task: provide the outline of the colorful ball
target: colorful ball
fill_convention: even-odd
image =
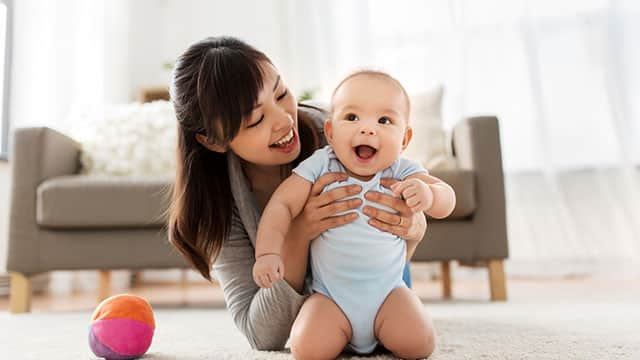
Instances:
[[[110,360],[118,360],[135,359],[145,354],[151,344],[155,328],[155,322],[152,308],[147,300],[139,296],[127,294],[121,294],[107,298],[98,305],[93,314],[89,335],[89,345],[95,355]]]

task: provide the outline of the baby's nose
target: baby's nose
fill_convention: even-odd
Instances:
[[[375,131],[374,131],[370,129],[361,129],[360,132],[361,134],[366,135],[375,135]]]

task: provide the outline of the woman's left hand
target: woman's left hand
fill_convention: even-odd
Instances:
[[[370,201],[389,207],[397,211],[397,215],[384,210],[369,206],[363,207],[363,212],[370,217],[368,223],[380,230],[395,234],[407,241],[411,241],[420,242],[423,238],[427,228],[426,218],[423,212],[418,212],[414,213],[406,204],[404,200],[387,194],[373,191],[370,191],[365,194],[365,198]],[[391,186],[399,180],[391,178],[382,178],[381,185],[390,189]]]

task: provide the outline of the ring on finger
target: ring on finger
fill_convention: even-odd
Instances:
[[[403,226],[404,220],[404,219],[401,215],[400,218],[398,225],[397,223],[397,226]]]

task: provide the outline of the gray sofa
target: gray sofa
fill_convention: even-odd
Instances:
[[[10,162],[12,180],[7,268],[11,275],[10,312],[30,312],[30,278],[36,274],[57,270],[101,270],[101,299],[108,295],[109,269],[153,269],[188,268],[186,261],[168,243],[164,226],[164,212],[167,207],[172,179],[158,178],[128,178],[88,176],[79,174],[80,145],[72,139],[50,128],[17,128],[14,133]],[[508,256],[505,214],[505,202],[498,122],[495,117],[474,117],[461,120],[453,130],[452,144],[458,166],[456,170],[431,172],[452,185],[457,195],[457,205],[452,215],[444,220],[430,219],[425,239],[416,251],[413,261],[436,261],[442,264],[444,297],[451,297],[450,261],[455,260],[464,265],[488,267],[491,299],[506,300],[506,291],[503,262]]]

